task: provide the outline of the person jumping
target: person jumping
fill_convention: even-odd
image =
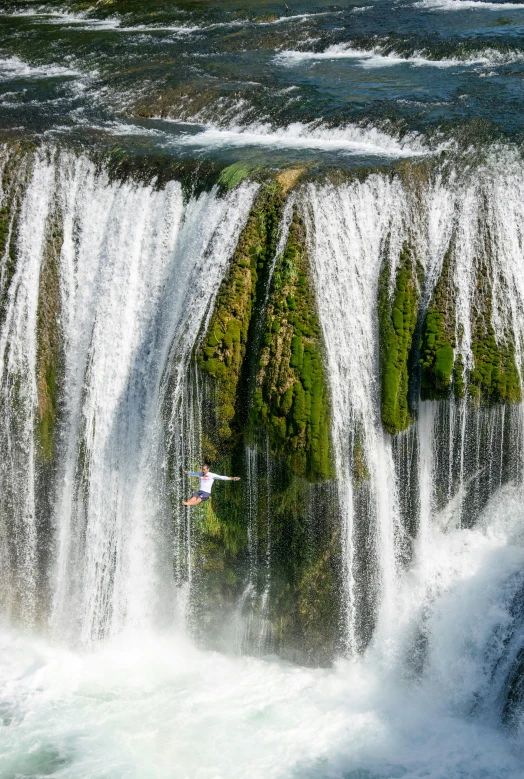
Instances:
[[[198,504],[209,499],[214,480],[228,480],[239,481],[241,477],[232,477],[220,475],[210,472],[208,463],[203,463],[201,472],[191,472],[184,469],[184,473],[190,476],[199,477],[200,479],[200,489],[192,495],[190,499],[186,501],[183,501],[183,505],[190,507]]]

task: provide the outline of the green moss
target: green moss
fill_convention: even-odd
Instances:
[[[220,519],[213,509],[212,501],[208,500],[201,504],[200,508],[196,511],[198,529],[202,536],[201,542],[204,546],[220,542],[220,546],[230,555],[236,555],[245,545],[247,538],[245,527],[239,524],[224,521]],[[223,560],[221,564],[221,569],[226,567]]]
[[[437,284],[431,301],[423,321],[420,344],[421,384],[421,399],[442,399],[448,397],[452,387],[459,398],[463,393],[462,363],[455,360],[456,339],[455,334],[454,299],[454,288],[450,265],[452,252],[448,251],[445,256],[441,275]]]
[[[257,379],[256,401],[253,407],[252,422],[255,427],[263,426],[268,429],[273,454],[283,457],[296,475],[303,475],[312,482],[332,478],[333,468],[330,452],[330,403],[324,372],[322,347],[316,303],[309,279],[309,269],[305,241],[305,228],[295,209],[286,247],[274,270],[266,315],[265,336]]]
[[[38,336],[37,363],[38,414],[36,424],[37,452],[40,462],[49,463],[54,457],[59,398],[59,381],[62,371],[62,343],[60,325],[60,298],[59,257],[62,240],[62,232],[55,223],[49,226],[46,238],[46,245],[40,273],[39,298],[37,317],[37,332]]]
[[[468,390],[471,398],[485,402],[499,402],[518,403],[522,398],[520,380],[515,360],[515,348],[513,334],[508,331],[497,341],[492,323],[492,290],[486,261],[477,263],[477,279],[475,300],[472,309],[472,349],[474,360],[474,367],[468,376]]]
[[[198,353],[198,365],[202,371],[216,381],[216,412],[211,415],[209,437],[216,450],[235,444],[235,433],[241,435],[241,421],[236,419],[236,410],[239,404],[238,389],[246,353],[253,311],[257,301],[261,299],[270,264],[275,252],[283,201],[280,188],[274,184],[264,186],[254,206],[240,238],[227,275],[221,285],[209,327]]]
[[[416,263],[411,250],[406,242],[402,248],[393,294],[389,296],[389,269],[385,265],[382,271],[379,286],[379,308],[381,387],[381,416],[384,429],[393,434],[407,428],[411,422],[408,399],[409,363],[417,317],[419,294]]]
[[[488,251],[484,258],[476,260],[476,283],[471,309],[471,346],[475,366],[465,375],[462,357],[457,349],[457,336],[455,332],[454,290],[450,266],[450,251],[444,259],[442,274],[436,286],[434,295],[424,319],[421,341],[421,358],[422,374],[421,393],[422,399],[439,399],[448,397],[451,390],[458,399],[467,396],[475,402],[493,403],[498,402],[520,402],[522,397],[520,381],[515,359],[514,335],[507,330],[497,342],[492,322],[492,287]],[[460,327],[457,335],[460,340]]]
[[[271,543],[271,585],[264,611],[270,649],[293,659],[331,657],[339,628],[339,614],[332,606],[339,588],[337,546],[333,533],[339,515],[331,483],[323,483],[333,475],[330,447],[330,405],[324,373],[320,330],[305,247],[305,228],[295,212],[285,250],[276,263],[269,288],[269,270],[275,255],[283,198],[280,185],[264,188],[256,202],[218,295],[210,323],[196,356],[203,377],[202,396],[204,439],[201,446],[218,472],[253,476],[253,461],[246,471],[245,442],[264,451],[256,460],[256,476],[249,495],[250,529],[259,559],[260,582],[254,584],[253,607],[255,614],[268,581],[263,577],[266,543]],[[253,548],[247,549],[246,494],[242,485],[225,483],[214,490],[212,507],[202,508],[195,545],[195,579],[193,613],[201,615],[198,630],[220,634],[226,615],[244,591],[246,564],[252,565]],[[315,523],[316,538],[313,543],[310,514],[324,516],[323,523]]]
[[[302,575],[297,585],[298,605],[298,612],[301,629],[304,635],[306,646],[311,647],[310,652],[317,659],[324,649],[326,641],[334,632],[332,609],[326,608],[326,604],[333,602],[338,583],[333,564],[333,550],[329,548],[304,566]],[[285,631],[281,630],[285,638]]]
[[[221,172],[218,183],[227,190],[233,189],[252,173],[256,172],[257,168],[242,162],[237,162],[227,167]]]

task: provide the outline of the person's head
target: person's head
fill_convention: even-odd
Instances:
[[[205,475],[210,470],[210,466],[209,463],[205,462],[202,465],[202,471]]]

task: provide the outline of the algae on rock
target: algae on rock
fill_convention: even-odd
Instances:
[[[472,349],[474,360],[474,367],[468,376],[468,393],[472,399],[489,403],[519,403],[522,399],[520,379],[515,360],[515,346],[513,333],[506,328],[502,337],[496,338],[492,320],[493,314],[493,294],[487,259],[477,260],[475,294],[472,309]]]
[[[38,337],[36,366],[38,401],[38,412],[36,426],[37,456],[41,462],[48,463],[53,459],[56,441],[56,428],[59,398],[59,386],[63,368],[62,339],[60,320],[61,306],[59,268],[59,259],[63,236],[56,213],[48,226],[42,264],[40,270],[38,307],[37,314],[37,333]]]
[[[254,398],[252,421],[255,426],[263,426],[268,430],[272,453],[286,459],[294,474],[306,476],[310,481],[324,481],[333,477],[330,437],[331,422],[329,396],[324,371],[320,326],[309,272],[304,225],[295,208],[285,251],[277,261],[272,279],[265,324],[265,335],[260,359]]]
[[[211,321],[197,356],[199,368],[215,382],[217,407],[216,412],[211,415],[209,436],[211,446],[216,448],[231,445],[234,431],[232,426],[238,403],[238,389],[247,348],[254,307],[260,299],[268,277],[270,264],[275,252],[283,203],[282,194],[277,183],[264,186],[253,208],[240,238],[228,272],[220,287]]]
[[[387,264],[383,267],[379,284],[379,320],[380,342],[381,384],[381,416],[383,425],[386,431],[393,434],[406,429],[411,423],[408,392],[409,386],[409,373],[420,292],[421,270],[407,241],[402,248],[393,293],[389,295],[389,270]]]
[[[462,397],[464,392],[462,361],[455,357],[456,338],[455,329],[455,308],[454,301],[455,293],[451,262],[451,249],[448,249],[444,258],[442,270],[424,318],[420,342],[421,386],[421,400],[432,399],[436,400],[448,397],[452,386],[457,397]]]
[[[340,589],[340,551],[338,503],[332,480],[333,474],[330,441],[330,408],[316,303],[309,273],[304,224],[294,209],[285,249],[276,257],[285,193],[294,185],[302,170],[294,168],[260,191],[218,294],[209,325],[195,356],[202,379],[200,396],[203,419],[202,450],[218,472],[242,475],[247,480],[239,485],[221,485],[213,494],[213,505],[203,510],[195,544],[195,586],[192,591],[195,632],[225,647],[230,639],[231,620],[238,619],[237,604],[248,598],[251,620],[259,621],[259,635],[246,638],[249,651],[277,651],[283,656],[303,662],[330,662],[341,637],[337,593]],[[233,179],[244,171],[232,169]]]
[[[457,398],[467,397],[474,402],[493,403],[519,403],[522,397],[520,378],[516,363],[514,335],[508,328],[496,339],[493,323],[493,285],[490,275],[491,267],[488,250],[475,260],[475,284],[471,309],[471,349],[473,357],[473,368],[465,371],[459,343],[463,327],[455,321],[454,290],[451,263],[451,249],[445,256],[441,275],[424,319],[421,340],[421,362],[422,370],[421,399],[446,399],[452,390]]]

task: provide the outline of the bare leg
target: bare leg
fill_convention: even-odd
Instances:
[[[193,495],[188,501],[184,501],[182,505],[189,506],[187,507],[198,505],[203,500],[199,497],[194,497]]]

